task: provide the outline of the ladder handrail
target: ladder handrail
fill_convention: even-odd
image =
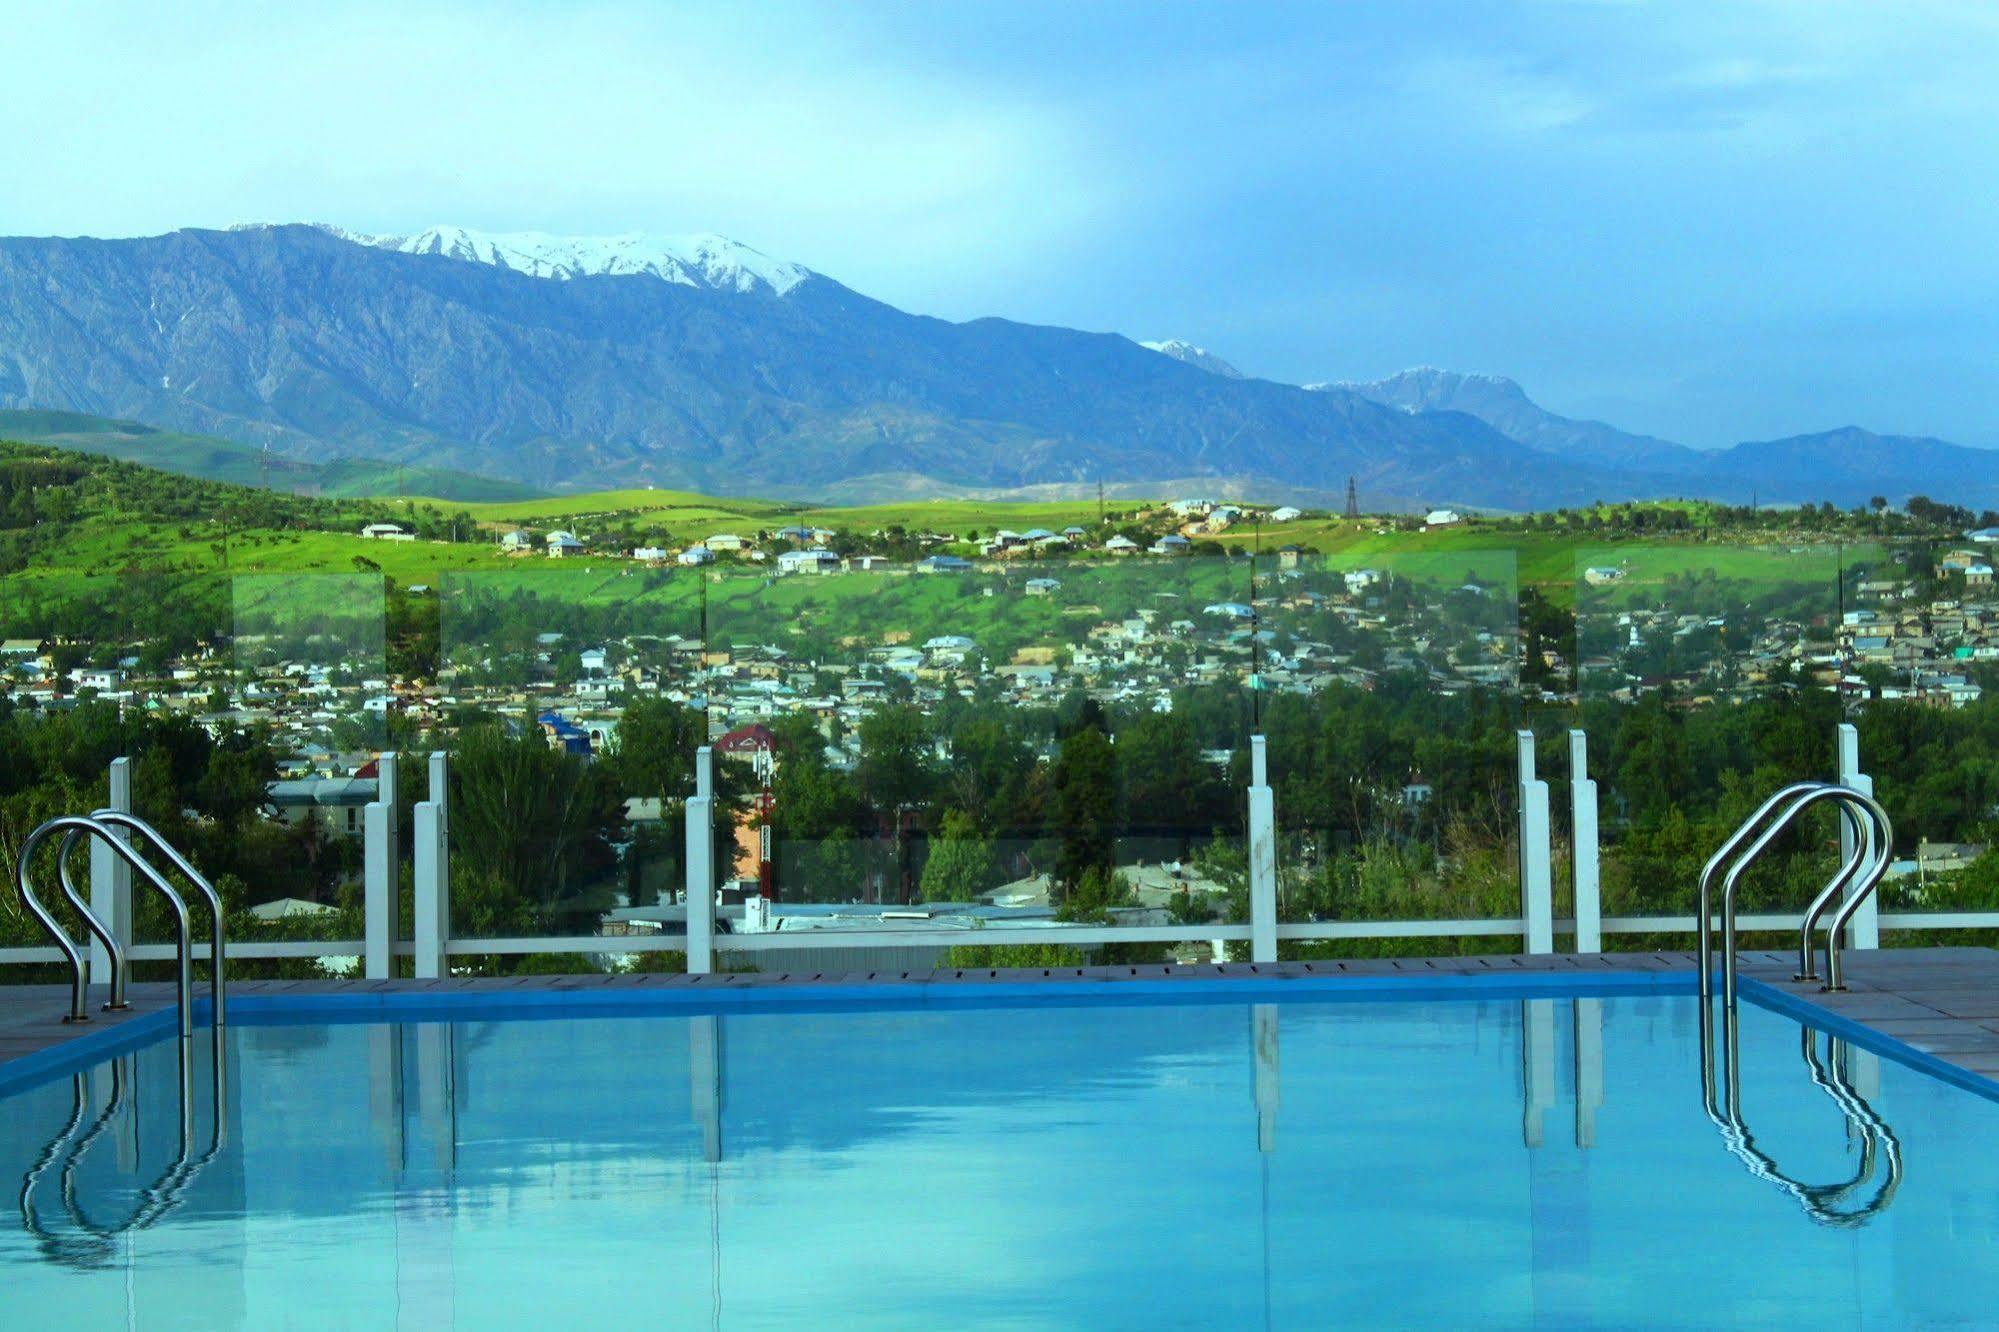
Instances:
[[[1847,788],[1851,794],[1840,803],[1863,836],[1856,837],[1856,850],[1843,870],[1810,905],[1802,923],[1800,980],[1816,980],[1811,934],[1825,910],[1846,890],[1844,899],[1827,931],[1827,990],[1843,990],[1838,961],[1844,946],[1844,932],[1850,918],[1884,878],[1892,857],[1894,837],[1892,822],[1882,804],[1866,793]],[[1852,880],[1856,862],[1863,865],[1857,880]]]
[[[15,886],[19,899],[65,957],[72,974],[71,1010],[62,1020],[66,1022],[88,1022],[89,959],[86,953],[61,925],[34,891],[32,880],[32,857],[40,842],[53,831],[59,820],[52,820],[36,828],[24,842],[16,864]],[[65,863],[59,863],[58,880],[63,895],[85,924],[86,930],[107,950],[113,973],[111,984],[114,997],[123,999],[124,953],[117,940],[78,893],[68,877]],[[87,829],[76,829],[76,837],[86,835]],[[73,844],[66,838],[65,851]]]
[[[1721,867],[1784,802],[1827,787],[1830,783],[1813,780],[1792,783],[1772,794],[1710,857],[1702,869],[1698,889],[1697,928],[1700,959],[1699,992],[1703,998],[1710,997],[1714,988],[1711,969],[1713,920],[1712,889],[1715,875]]]
[[[1737,921],[1735,907],[1736,892],[1746,871],[1776,839],[1807,809],[1823,800],[1853,801],[1859,799],[1859,793],[1847,787],[1822,783],[1794,799],[1731,866],[1723,882],[1722,900],[1724,1001],[1731,1010],[1736,1005],[1738,960],[1736,955]],[[1704,972],[1707,964],[1704,956],[1702,965]]]
[[[211,960],[212,1024],[219,1027],[226,1024],[225,993],[225,908],[219,893],[182,853],[148,822],[129,812],[106,808],[93,812],[89,817],[103,824],[124,828],[141,836],[169,862],[203,897],[211,915]]]
[[[32,859],[40,844],[57,831],[77,830],[79,834],[96,836],[166,898],[174,918],[177,934],[179,1033],[184,1039],[192,1034],[192,962],[187,905],[166,879],[125,841],[112,835],[108,827],[89,816],[61,815],[40,823],[24,840],[16,865],[16,886],[21,898],[70,960],[73,976],[71,1013],[67,1021],[87,1021],[88,960],[34,896],[31,883]],[[97,930],[103,930],[102,922],[85,913]]]
[[[1801,922],[1799,969],[1792,979],[1801,981],[1816,980],[1816,951],[1812,942],[1812,933],[1824,911],[1875,858],[1877,847],[1884,843],[1875,811],[1856,800],[1842,800],[1837,803],[1838,811],[1853,833],[1854,851],[1808,906]]]

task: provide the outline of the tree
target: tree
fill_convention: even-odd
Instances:
[[[1056,830],[1060,842],[1055,869],[1055,897],[1067,897],[1093,868],[1108,873],[1115,865],[1115,753],[1103,732],[1091,725],[1073,733],[1062,742],[1053,777]]]
[[[972,901],[981,893],[994,886],[998,876],[993,840],[982,835],[971,816],[958,809],[945,813],[938,835],[932,838],[920,882],[921,894],[925,901]]]

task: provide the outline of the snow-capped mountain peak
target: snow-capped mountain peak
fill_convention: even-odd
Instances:
[[[773,258],[738,242],[713,234],[658,236],[635,233],[605,237],[570,237],[536,232],[490,233],[441,224],[410,235],[369,235],[324,225],[320,229],[355,243],[413,254],[434,255],[499,267],[536,277],[567,280],[579,277],[645,275],[682,285],[745,293],[765,292],[782,296],[815,274],[805,267]]]
[[[1140,345],[1148,349],[1203,370],[1228,378],[1239,379],[1245,377],[1233,365],[1203,348],[1180,339],[1168,339],[1159,341],[1141,341]]]

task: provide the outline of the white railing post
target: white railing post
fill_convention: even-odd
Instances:
[[[1268,784],[1266,738],[1258,734],[1251,737],[1252,781],[1248,791],[1248,886],[1251,932],[1251,961],[1256,964],[1277,962],[1276,841],[1274,794]]]
[[[1873,778],[1861,771],[1857,728],[1852,723],[1841,723],[1836,730],[1838,784],[1871,797],[1874,793]],[[1850,946],[1857,949],[1878,949],[1880,945],[1878,895],[1870,894],[1855,914],[1850,925]],[[1852,829],[1843,817],[1840,821],[1840,841],[1842,860],[1850,859],[1854,852]],[[1883,851],[1892,858],[1892,847]]]
[[[712,746],[698,746],[695,756],[695,796],[686,803],[685,909],[687,945],[687,969],[690,974],[705,974],[714,970],[713,945],[716,888],[713,839],[714,761]]]
[[[1576,953],[1597,953],[1602,951],[1600,877],[1599,806],[1597,784],[1589,777],[1586,731],[1576,728],[1569,730],[1572,860],[1572,874]]]
[[[364,853],[364,976],[368,979],[388,979],[392,974],[392,949],[397,936],[397,877],[393,847],[394,812],[385,802],[378,800],[365,806],[363,813]]]
[[[687,952],[687,970],[689,974],[704,974],[713,971],[713,942],[715,899],[715,885],[713,873],[712,796],[695,796],[686,803],[686,849],[685,902]]]
[[[434,979],[447,975],[447,960],[444,952],[448,886],[442,875],[442,844],[441,809],[436,801],[423,801],[414,806],[413,851],[414,914],[413,927],[414,950],[413,975],[421,979]]]
[[[436,836],[437,875],[445,890],[440,907],[439,938],[447,941],[451,935],[449,887],[451,879],[450,807],[448,755],[446,751],[431,751],[428,761],[428,799],[436,808],[437,831]]]
[[[1550,797],[1548,784],[1536,777],[1535,737],[1530,729],[1516,732],[1517,747],[1521,888],[1525,951],[1530,954],[1553,953],[1552,858],[1550,839]]]
[[[132,940],[132,872],[129,865],[99,839],[92,837],[90,855],[90,907],[122,947],[130,948]],[[108,765],[108,808],[125,813],[133,812],[131,789],[131,759],[119,756]],[[110,960],[102,945],[90,939],[90,976],[101,984],[110,982]],[[117,827],[110,834],[122,842],[129,842],[129,833]]]

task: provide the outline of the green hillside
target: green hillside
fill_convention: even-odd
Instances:
[[[66,412],[31,409],[0,411],[0,439],[47,444],[204,479],[285,492],[346,498],[393,494],[430,495],[445,503],[519,501],[539,494],[532,487],[449,469],[403,466],[378,460],[340,456],[322,464],[262,454],[261,450],[229,440],[157,429],[139,423]]]

